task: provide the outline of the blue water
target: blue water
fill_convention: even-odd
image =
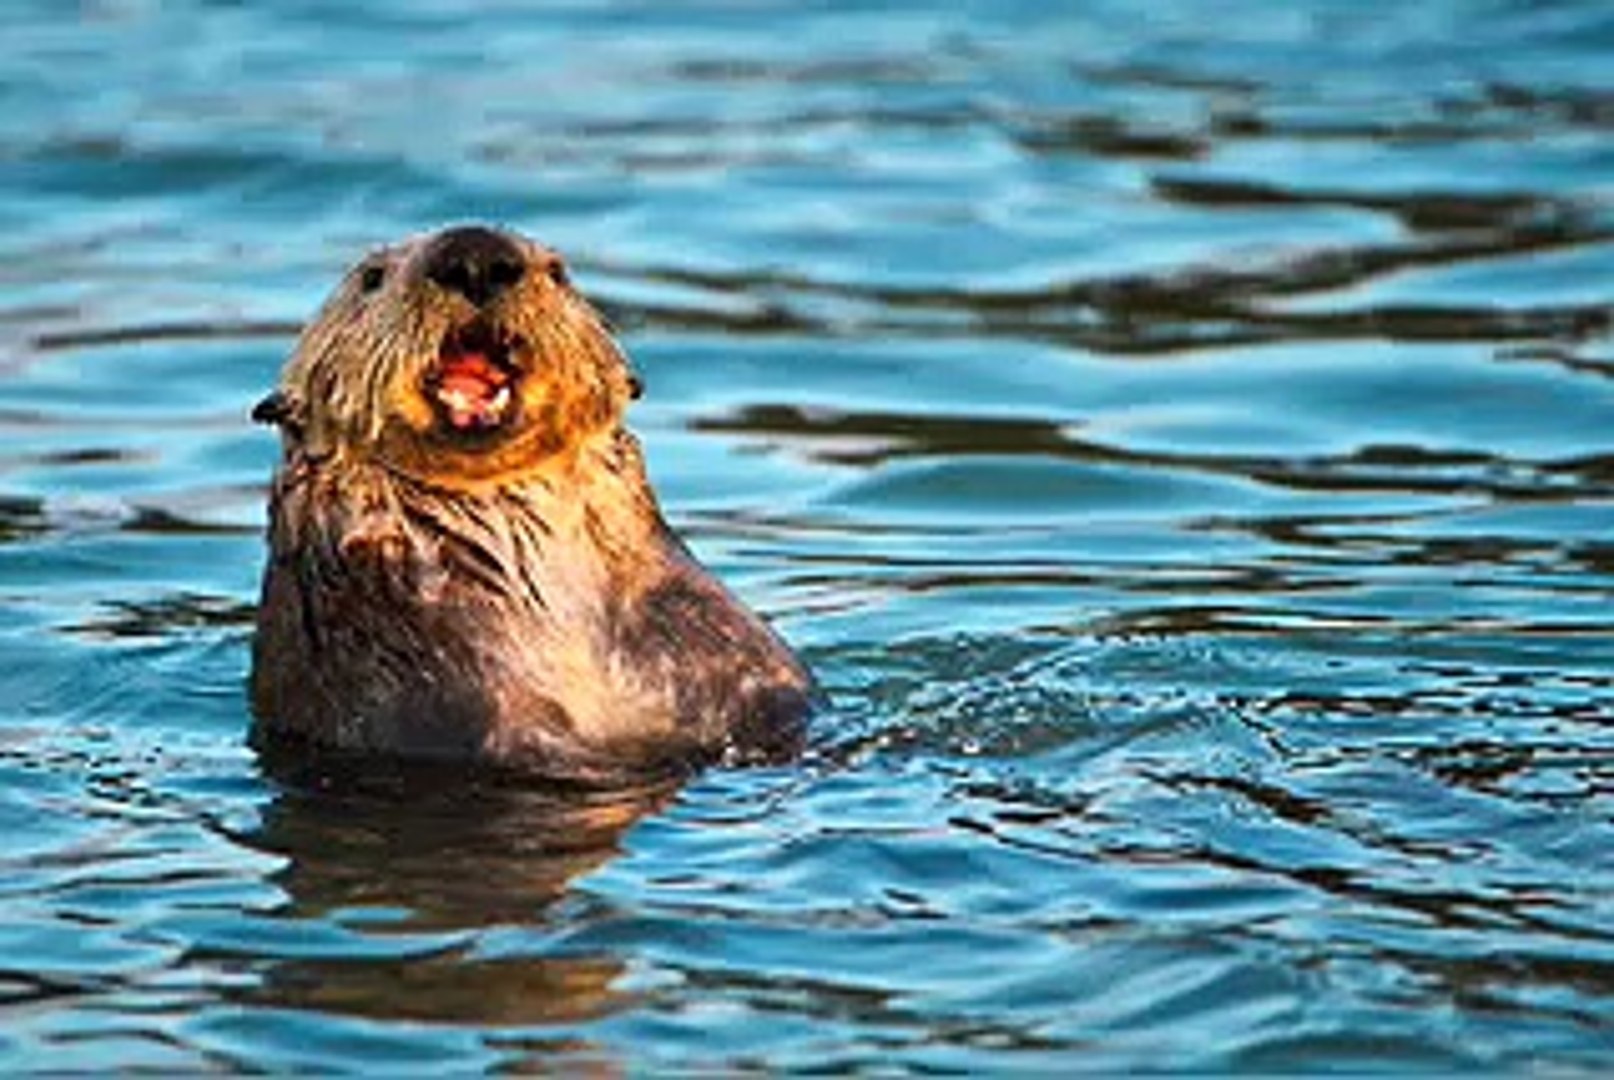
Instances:
[[[1614,12],[1602,2],[1256,3],[520,3],[12,0],[0,53],[0,1070],[868,1069],[885,1071],[1603,1069],[1614,1066],[1614,215]],[[245,671],[274,438],[245,420],[325,289],[370,244],[472,218],[508,223],[560,249],[617,323],[650,388],[632,414],[669,515],[707,561],[802,648],[836,701],[800,766],[708,773],[674,796],[568,803],[537,792],[282,789],[245,750]]]

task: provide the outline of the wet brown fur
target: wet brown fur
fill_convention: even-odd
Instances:
[[[729,753],[775,758],[793,751],[813,696],[810,677],[785,645],[696,562],[662,520],[635,438],[621,424],[638,384],[598,314],[569,285],[554,253],[509,233],[525,254],[527,273],[481,313],[524,339],[514,419],[495,432],[466,434],[441,424],[421,384],[445,334],[478,312],[467,299],[429,280],[421,267],[429,236],[378,252],[351,271],[304,333],[275,391],[254,414],[282,429],[284,454],[272,490],[266,566],[251,680],[257,746],[304,744],[341,751],[480,763],[560,776],[591,778],[705,762]]]

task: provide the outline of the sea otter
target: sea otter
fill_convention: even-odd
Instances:
[[[250,676],[255,746],[470,764],[583,780],[690,767],[721,759],[777,759],[794,753],[818,695],[809,672],[775,633],[702,567],[664,521],[624,414],[640,383],[603,320],[575,289],[558,254],[510,230],[462,225],[373,252],[350,271],[302,335],[275,391],[252,414],[281,428],[283,453],[269,500],[268,550]]]

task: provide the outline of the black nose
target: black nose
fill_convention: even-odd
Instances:
[[[521,279],[526,269],[524,254],[512,240],[497,232],[483,227],[470,226],[446,230],[431,240],[425,255],[425,276],[438,285],[461,295],[478,306],[485,305]]]

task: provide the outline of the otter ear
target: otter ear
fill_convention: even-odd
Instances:
[[[290,410],[290,403],[286,394],[279,389],[262,398],[251,410],[250,417],[254,422],[277,425],[286,418]]]
[[[277,389],[258,402],[253,408],[250,414],[252,421],[278,426],[292,434],[300,432],[302,425],[303,404],[292,395]]]

